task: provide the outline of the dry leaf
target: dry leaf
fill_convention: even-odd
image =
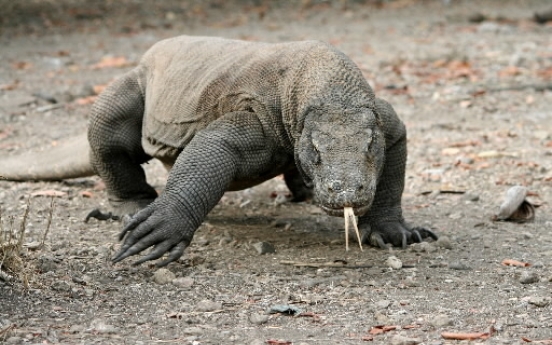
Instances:
[[[523,262],[512,259],[504,259],[501,263],[502,265],[507,266],[527,267],[528,267],[532,264],[525,262]]]
[[[5,84],[0,84],[0,91],[10,91],[16,89],[20,84],[19,80],[14,80],[13,82]]]
[[[98,95],[105,90],[105,88],[110,84],[102,84],[98,85],[95,85],[92,87],[95,94]]]
[[[59,191],[53,190],[42,190],[44,191],[39,191],[31,193],[31,196],[34,197],[40,196],[53,197],[62,197],[67,195],[67,193]]]
[[[12,63],[12,68],[19,70],[26,70],[32,67],[32,64],[28,62],[22,61],[17,61],[19,62]]]
[[[531,340],[527,338],[523,337],[521,339],[525,342],[540,344],[548,345],[552,345],[552,339],[536,340]]]
[[[92,69],[111,68],[117,68],[126,67],[132,64],[124,57],[122,56],[104,56],[99,62],[91,66]]]
[[[267,344],[274,345],[292,345],[292,342],[288,341],[276,340],[269,339],[268,341],[267,339]]]
[[[470,333],[458,332],[460,333],[448,332],[442,332],[441,335],[444,339],[457,340],[468,340],[483,339],[487,339],[494,335],[496,333],[496,329],[492,326],[491,325],[489,332]]]
[[[399,327],[397,326],[391,326],[379,325],[371,328],[369,332],[370,334],[375,335],[385,333],[390,331],[395,330]]]
[[[85,97],[79,98],[74,101],[75,104],[80,105],[88,105],[94,103],[98,96],[89,96]]]
[[[81,191],[80,194],[82,197],[87,198],[92,198],[94,194],[92,192],[88,191]]]
[[[521,74],[521,69],[516,66],[509,66],[503,69],[498,72],[499,77],[503,78],[507,77],[514,76]]]

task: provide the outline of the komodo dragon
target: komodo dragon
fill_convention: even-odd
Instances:
[[[123,245],[113,260],[117,262],[151,247],[152,251],[138,260],[136,264],[166,256],[160,267],[178,259],[189,244],[195,231],[226,191],[248,188],[281,174],[297,202],[311,197],[330,216],[343,216],[344,207],[352,207],[359,220],[363,241],[376,246],[386,247],[386,243],[402,247],[427,237],[438,238],[431,230],[407,226],[403,218],[401,205],[407,152],[405,127],[389,104],[376,96],[359,69],[346,55],[326,43],[310,41],[271,44],[214,38],[181,36],[158,42],[147,51],[137,66],[110,85],[99,97],[92,108],[88,132],[88,144],[84,138],[51,151],[50,155],[6,158],[0,161],[0,176],[12,180],[54,180],[98,174],[105,183],[110,203],[116,215],[134,214],[120,235]],[[141,165],[152,158],[158,158],[170,171],[165,191],[159,197],[147,182]]]

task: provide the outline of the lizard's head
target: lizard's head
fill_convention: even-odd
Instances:
[[[368,211],[373,201],[379,176],[384,163],[385,149],[385,139],[378,119],[370,109],[357,109],[349,111],[338,111],[315,109],[309,112],[305,119],[303,130],[295,149],[296,163],[306,183],[313,187],[314,201],[327,213],[334,216],[343,216],[344,207],[352,207],[356,215],[363,215]]]

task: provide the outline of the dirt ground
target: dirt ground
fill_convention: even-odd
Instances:
[[[469,343],[516,344],[529,340],[552,344],[552,214],[552,26],[533,23],[533,12],[552,8],[548,1],[340,1],[265,2],[213,1],[16,1],[0,0],[0,157],[51,146],[85,131],[90,103],[101,87],[136,64],[143,52],[157,40],[181,34],[218,36],[274,42],[309,39],[324,39],[347,53],[361,68],[379,96],[391,102],[409,130],[409,155],[403,204],[407,221],[429,227],[442,237],[437,242],[412,245],[407,250],[364,248],[345,251],[343,219],[329,217],[314,205],[281,203],[287,189],[280,178],[241,192],[227,193],[198,231],[183,257],[164,271],[149,265],[131,266],[132,259],[113,266],[109,260],[118,247],[119,222],[82,221],[89,211],[99,206],[107,209],[105,192],[97,177],[52,183],[0,181],[1,220],[5,232],[19,227],[30,194],[30,205],[23,257],[27,265],[25,281],[0,277],[0,341],[9,344],[279,344],[454,344],[460,341],[443,339],[443,332],[482,333]],[[491,220],[512,185],[526,185],[537,208],[535,221],[521,224]],[[158,163],[147,164],[148,179],[161,191],[167,174]],[[52,190],[56,192],[52,223],[43,248],[39,246],[47,226]],[[276,252],[259,255],[254,244],[267,241]],[[300,309],[300,315],[268,312],[275,306]],[[502,265],[506,258],[531,264],[527,267]],[[402,261],[402,268],[391,268],[388,259],[391,255]]]

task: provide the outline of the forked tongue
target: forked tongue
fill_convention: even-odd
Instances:
[[[359,232],[355,215],[352,207],[344,207],[345,234],[346,250],[347,252],[349,249],[349,243],[348,245],[349,237],[349,222],[351,222],[356,233],[360,249],[363,251],[361,240],[361,237]]]

